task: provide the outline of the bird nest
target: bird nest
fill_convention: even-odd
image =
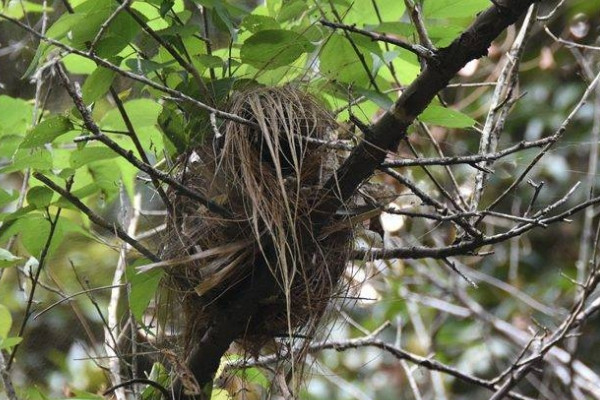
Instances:
[[[313,97],[296,88],[288,86],[280,88],[261,88],[235,93],[227,110],[252,122],[248,125],[230,121],[212,125],[212,140],[180,157],[176,170],[181,182],[228,211],[230,215],[226,217],[214,213],[195,200],[173,191],[169,194],[173,210],[168,217],[163,259],[186,259],[168,269],[165,285],[178,296],[186,327],[186,349],[201,338],[214,320],[250,282],[254,266],[261,257],[265,260],[278,288],[261,306],[259,312],[248,320],[242,337],[236,338],[247,347],[259,348],[270,339],[280,336],[294,337],[312,335],[330,300],[342,292],[341,278],[349,258],[352,228],[348,223],[338,223],[339,229],[329,229],[326,235],[319,233],[310,217],[311,210],[325,181],[333,175],[340,155],[325,144],[333,138],[336,126],[334,119]]]

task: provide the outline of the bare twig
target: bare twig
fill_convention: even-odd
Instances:
[[[341,29],[348,32],[357,33],[370,38],[375,41],[379,41],[391,44],[405,49],[415,54],[424,59],[432,59],[435,55],[433,51],[421,45],[411,44],[407,42],[384,35],[364,30],[356,27],[356,26],[333,22],[321,19],[320,23],[334,29]]]
[[[540,151],[520,175],[512,182],[510,186],[487,207],[487,209],[492,209],[495,207],[522,182],[531,170],[556,142],[560,139],[575,116],[586,102],[588,98],[592,93],[600,80],[600,71],[588,86],[578,102],[553,136],[550,137],[551,139]]]
[[[212,201],[207,199],[201,194],[191,189],[172,178],[171,176],[137,159],[131,152],[124,149],[103,133],[93,119],[88,109],[87,109],[79,92],[74,88],[64,70],[60,66],[56,66],[57,72],[74,103],[83,118],[86,128],[93,134],[93,138],[101,142],[140,170],[155,178],[163,181],[174,187],[175,190],[184,195],[193,199],[206,206],[208,210],[219,214],[223,216],[230,217],[230,212]]]
[[[483,128],[480,140],[479,153],[484,154],[492,153],[496,151],[500,135],[504,128],[504,123],[507,115],[512,105],[513,92],[517,84],[520,61],[522,53],[535,19],[534,20],[533,16],[538,7],[532,5],[529,9],[522,27],[511,49],[506,56],[506,63],[500,75],[491,100],[490,109]],[[483,194],[485,185],[487,181],[488,174],[482,170],[476,172],[474,182],[473,195],[471,201],[470,210],[478,209],[480,200]],[[488,170],[492,165],[485,161],[480,166]]]
[[[143,255],[154,262],[160,261],[159,257],[157,256],[131,237],[120,227],[108,222],[85,205],[81,200],[64,189],[45,176],[38,172],[36,172],[32,175],[54,191],[58,193],[80,210],[94,223],[114,233],[118,237],[129,244]]]
[[[71,54],[75,54],[93,61],[99,65],[108,69],[114,71],[123,76],[142,83],[167,94],[176,99],[187,102],[203,110],[214,113],[220,118],[226,119],[248,125],[255,125],[252,121],[247,120],[236,115],[219,110],[215,108],[186,95],[181,92],[155,82],[145,76],[133,73],[122,69],[108,61],[100,57],[64,44],[60,41],[49,38],[17,20],[0,12],[0,18],[4,19],[20,27],[41,40],[62,49]]]

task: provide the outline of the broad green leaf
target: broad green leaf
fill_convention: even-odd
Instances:
[[[8,0],[10,1],[3,2],[4,6],[0,8],[3,14],[7,16],[12,18],[19,19],[23,18],[26,13],[34,13],[51,12],[53,8],[40,4],[36,4],[35,2],[24,0]]]
[[[351,43],[343,35],[333,34],[322,50],[320,57],[321,62],[320,65],[321,72],[326,76],[335,81],[349,84],[353,83],[365,87],[369,85],[369,77]],[[364,51],[365,61],[369,70],[372,68],[372,57]]]
[[[0,339],[6,339],[9,333],[12,326],[12,316],[10,312],[7,307],[0,303]]]
[[[313,46],[305,37],[295,32],[289,30],[275,29],[271,29],[257,32],[245,41],[242,46],[240,55],[243,63],[246,63],[260,69],[273,69],[284,66],[290,65],[304,53],[312,50]]]
[[[420,72],[421,67],[417,57],[412,53],[403,49],[397,49],[392,51],[384,53],[383,58],[384,62],[388,63],[391,62],[395,70],[396,76],[402,85],[408,85],[417,77]],[[394,81],[390,72],[386,67],[379,70],[379,76],[389,81]]]
[[[166,368],[159,362],[155,362],[152,366],[152,368],[148,377],[151,380],[165,387],[169,387],[170,375]],[[141,400],[152,400],[156,398],[157,393],[157,389],[150,385],[149,385],[141,392]]]
[[[52,168],[53,163],[51,153],[45,149],[23,149],[17,151],[14,156],[12,164],[0,169],[0,173],[4,173],[13,172],[29,168],[40,170],[48,170]]]
[[[104,195],[107,202],[111,201],[119,192],[121,183],[126,185],[130,182],[124,182],[124,178],[122,175],[122,164],[130,165],[126,161],[119,159],[115,160],[104,160],[91,163],[87,166],[89,172],[93,178],[93,182],[98,186]]]
[[[285,22],[290,20],[299,18],[302,14],[308,11],[308,7],[309,3],[303,0],[292,0],[284,3],[278,14],[277,19],[280,22]]]
[[[7,204],[17,199],[19,195],[17,191],[12,191],[12,193],[10,193],[0,188],[0,207],[4,207]]]
[[[178,108],[170,104],[166,104],[163,109],[158,119],[159,124],[164,134],[171,143],[175,146],[177,153],[183,153],[187,148],[189,144],[189,137],[187,133],[185,117]]]
[[[381,17],[381,21],[380,21],[373,3],[374,0],[354,0],[348,2],[348,6],[344,9],[343,7],[339,7],[338,12],[344,16],[343,21],[346,24],[356,24],[359,26],[363,26],[366,24],[376,24],[382,21],[398,21],[403,15],[405,11],[405,6],[404,1],[397,1],[375,0]]]
[[[88,163],[96,161],[109,159],[114,158],[118,156],[114,151],[106,147],[85,147],[80,149],[73,151],[70,158],[70,163],[72,168],[76,169]]]
[[[32,119],[33,106],[30,103],[22,99],[14,98],[4,95],[0,95],[0,137],[7,135],[24,135]]]
[[[86,79],[82,89],[83,100],[86,105],[89,105],[107,93],[116,75],[116,72],[110,70],[102,67],[97,67],[95,71]]]
[[[0,338],[0,350],[9,349],[22,342],[22,338],[20,337],[9,337],[4,339]]]
[[[162,110],[162,106],[155,101],[148,99],[134,99],[123,104],[128,117],[133,125],[135,129],[144,127],[157,125],[157,120]],[[106,114],[100,123],[101,128],[123,131],[128,130],[119,111],[119,110],[115,108],[106,113]]]
[[[471,127],[477,122],[467,115],[459,111],[441,106],[440,105],[430,104],[419,117],[420,121],[432,124],[452,128],[464,128]]]
[[[378,92],[374,90],[370,90],[357,87],[353,89],[360,95],[365,97],[376,104],[384,110],[390,109],[393,104],[393,100],[388,95]]]
[[[74,74],[81,75],[88,75],[92,73],[97,67],[93,61],[81,56],[74,54],[68,54],[62,59],[63,63],[68,71]]]
[[[1,237],[9,237],[18,234],[21,242],[29,254],[33,256],[38,257],[44,246],[50,232],[50,225],[47,219],[38,213],[29,213],[14,220],[14,222],[4,233]]]
[[[172,59],[164,63],[159,63],[154,61],[135,58],[130,58],[125,61],[125,66],[134,72],[140,74],[145,75],[149,75],[153,72],[176,64],[176,60]]]
[[[141,32],[141,28],[135,21],[132,16],[122,11],[110,24],[95,47],[97,55],[101,57],[113,57],[119,53],[126,47],[129,46],[137,34]],[[97,35],[97,30],[93,32],[94,37]],[[116,5],[115,1],[111,2]]]
[[[33,128],[29,134],[24,139],[20,146],[20,148],[26,149],[40,146],[51,142],[59,136],[73,129],[73,124],[66,116],[56,115],[44,120]]]
[[[205,54],[201,54],[194,57],[194,59],[200,62],[204,67],[209,68],[219,68],[223,67],[224,63],[224,61],[219,57],[212,55]]]
[[[174,0],[163,0],[160,6],[160,16],[164,18],[167,13],[171,10],[174,4]]]
[[[274,18],[267,16],[251,14],[245,17],[242,22],[241,26],[250,32],[254,33],[258,32],[262,30],[268,30],[279,29],[280,27],[279,23]]]
[[[51,203],[54,192],[50,189],[44,186],[37,186],[30,188],[27,194],[26,198],[28,203],[34,206],[39,209],[39,208],[43,208],[47,206]]]
[[[161,269],[152,269],[143,273],[136,273],[135,266],[132,266],[127,269],[127,277],[131,286],[131,290],[129,300],[130,309],[137,320],[141,321],[150,301],[155,295],[160,281],[165,272]]]
[[[241,369],[235,372],[235,376],[236,375],[242,378],[246,381],[257,384],[263,388],[268,388],[270,383],[269,379],[265,375],[260,369],[254,367],[250,367],[252,368]]]
[[[227,400],[231,399],[231,397],[228,391],[224,389],[220,388],[214,388],[212,391],[211,396],[211,400]]]
[[[426,0],[424,3],[423,13],[426,18],[454,18],[475,17],[477,13],[490,6],[491,5],[489,0]]]
[[[23,258],[15,256],[7,250],[2,248],[0,248],[0,268],[12,267],[13,266],[19,263],[19,261]]]

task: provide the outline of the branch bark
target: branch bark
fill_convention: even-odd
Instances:
[[[493,6],[479,14],[474,23],[446,48],[438,50],[419,76],[403,93],[391,109],[378,120],[370,129],[369,135],[354,149],[348,158],[324,187],[311,217],[318,231],[322,229],[336,212],[352,195],[359,186],[372,175],[385,159],[388,152],[394,150],[406,136],[407,129],[432,100],[440,90],[444,89],[459,70],[470,61],[487,55],[488,48],[493,40],[520,17],[535,0],[506,0],[502,2],[497,1]],[[215,322],[191,353],[187,364],[201,387],[205,388],[212,380],[219,365],[219,361],[232,342],[242,336],[247,323],[260,308],[261,300],[272,294],[275,289],[274,278],[268,269],[266,260],[274,255],[264,254],[258,257],[252,282],[248,289],[233,300],[221,319]],[[203,398],[183,393],[181,381],[174,385],[175,397],[179,399]],[[262,246],[269,251],[273,251],[272,246]]]
[[[384,114],[371,128],[370,133],[353,151],[336,173],[325,185],[313,216],[313,221],[327,221],[350,197],[359,186],[372,175],[385,159],[388,151],[393,151],[406,136],[408,128],[430,103],[440,90],[444,89],[459,70],[470,61],[487,55],[490,43],[509,26],[516,22],[536,0],[505,0],[494,2],[495,4],[478,15],[473,24],[447,47],[438,50],[433,58],[427,61],[426,66],[419,76],[402,94],[389,111]]]

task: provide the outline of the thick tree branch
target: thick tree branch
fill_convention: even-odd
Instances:
[[[352,195],[358,186],[370,177],[385,159],[388,151],[393,151],[406,135],[407,129],[415,119],[429,104],[441,89],[446,87],[459,70],[470,61],[487,55],[488,49],[492,41],[503,32],[505,28],[514,23],[535,0],[505,0],[500,5],[496,4],[479,14],[473,24],[448,46],[437,51],[434,58],[428,61],[426,67],[417,78],[402,94],[390,110],[381,117],[371,128],[371,133],[355,149],[325,186],[313,216],[313,221],[324,221],[334,214]]]
[[[406,135],[406,130],[427,106],[440,90],[447,86],[451,78],[469,61],[487,55],[487,50],[493,40],[508,26],[516,21],[534,1],[530,0],[507,0],[502,8],[495,5],[480,14],[472,25],[448,47],[439,50],[420,75],[404,92],[391,109],[370,129],[365,140],[354,149],[350,156],[326,184],[320,196],[320,200],[311,216],[318,231],[324,227],[327,221],[350,197],[361,183],[370,177],[385,159],[388,151],[394,150]],[[232,342],[242,336],[247,323],[260,308],[261,301],[274,292],[274,278],[267,268],[268,260],[273,258],[274,254],[265,254],[257,258],[254,274],[247,289],[232,300],[222,318],[216,320],[190,354],[188,365],[201,387],[205,388],[211,382],[218,367],[220,359]],[[174,386],[178,400],[194,398],[183,393],[181,381]],[[274,252],[271,245],[262,245],[266,252]]]

